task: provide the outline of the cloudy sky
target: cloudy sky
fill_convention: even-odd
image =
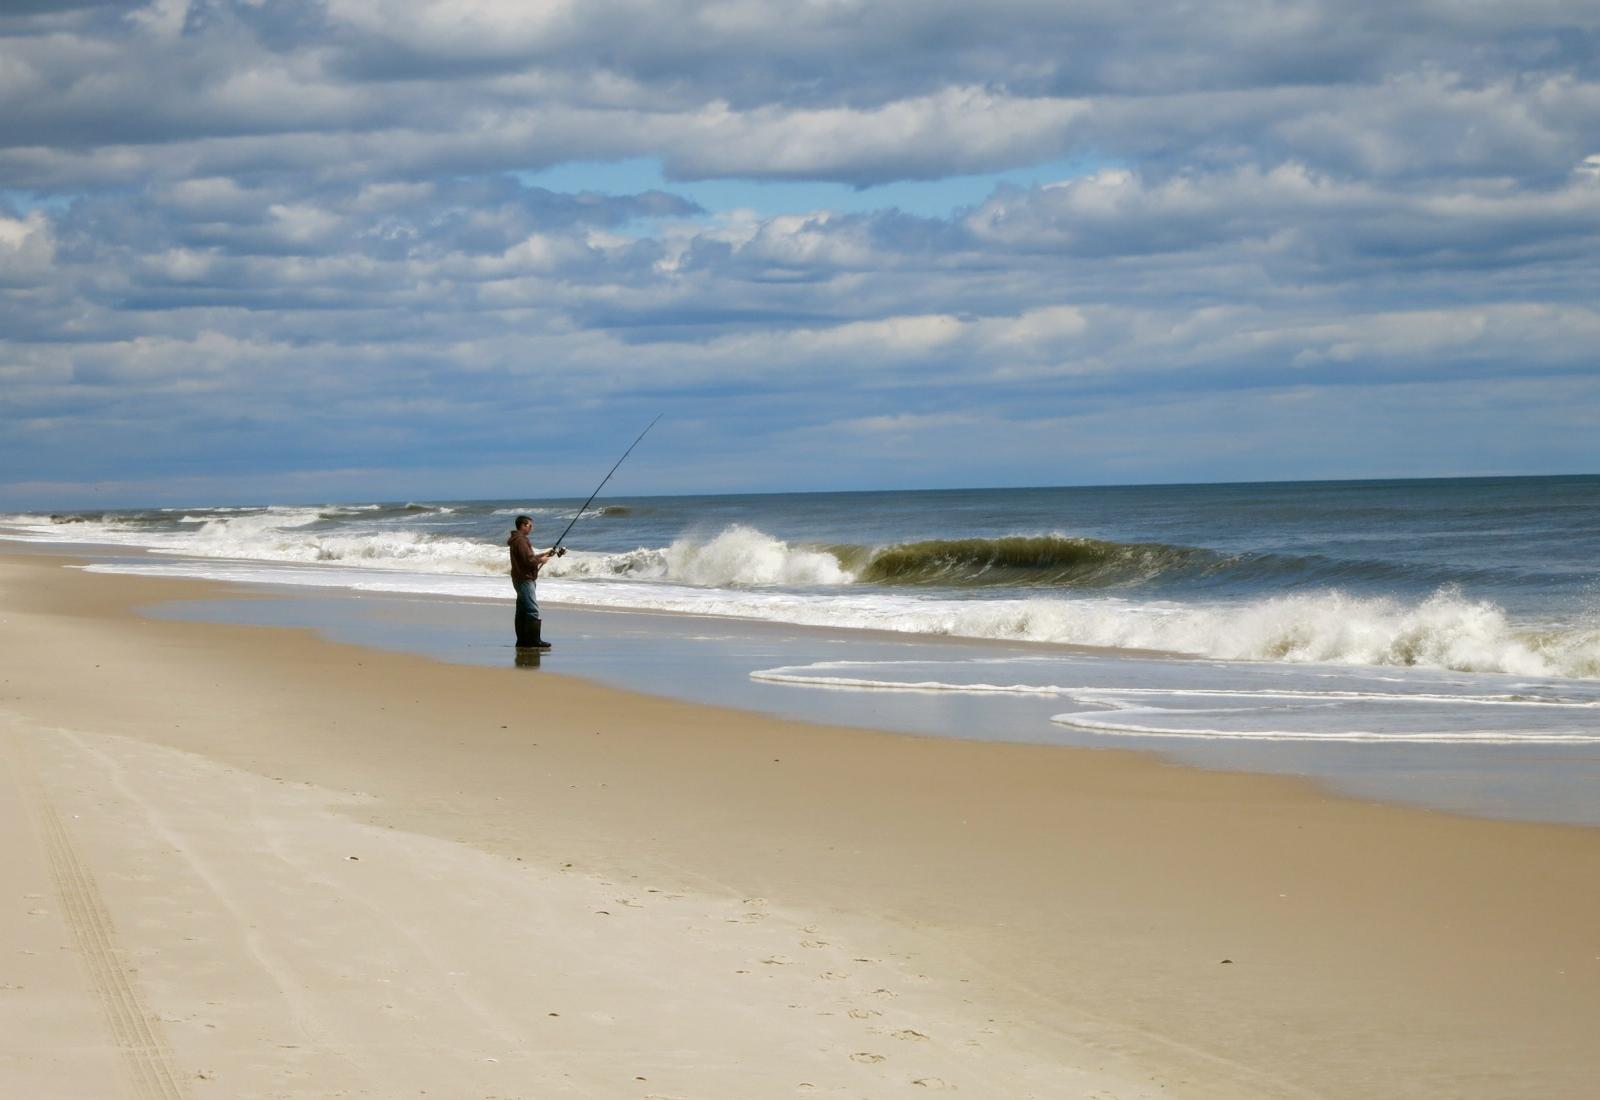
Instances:
[[[583,494],[652,415],[666,416],[618,484],[621,493],[1595,472],[1600,454],[1600,0],[1146,0],[723,0],[3,0],[0,4],[0,507]]]

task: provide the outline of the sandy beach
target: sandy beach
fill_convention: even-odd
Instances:
[[[1195,771],[1133,753],[920,738],[794,722],[618,691],[542,668],[472,668],[334,643],[304,631],[145,619],[140,606],[219,592],[207,583],[83,574],[68,556],[0,547],[0,1094],[53,1100],[194,1097],[576,1097],[700,1100],[794,1096],[876,1098],[956,1091],[981,1098],[1588,1097],[1600,1071],[1600,830],[1480,820],[1340,798],[1294,779]]]

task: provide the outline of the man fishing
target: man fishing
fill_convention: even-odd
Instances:
[[[552,558],[565,555],[565,547],[556,546],[545,552],[535,552],[529,540],[533,525],[532,517],[519,514],[507,541],[510,555],[512,581],[517,594],[514,622],[517,648],[550,649],[552,644],[542,639],[542,618],[537,601],[536,582],[540,568]]]
[[[518,649],[546,650],[552,646],[541,638],[542,622],[536,596],[536,581],[539,569],[552,558],[566,554],[562,544],[575,525],[628,456],[661,418],[659,414],[645,428],[616,462],[590,496],[577,510],[561,535],[550,549],[541,553],[535,552],[528,539],[533,526],[531,517],[519,514],[507,543],[510,551],[512,579],[517,593],[515,624]]]

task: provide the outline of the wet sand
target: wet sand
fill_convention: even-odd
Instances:
[[[1600,830],[1479,820],[1339,798],[1292,779],[1193,771],[1134,753],[922,738],[802,723],[619,691],[542,669],[472,668],[330,642],[305,631],[143,619],[139,605],[224,592],[205,583],[81,574],[61,556],[0,549],[0,1092],[66,1098],[415,1096],[704,1098],[917,1096],[954,1089],[979,1097],[1584,1097],[1600,1074]]]

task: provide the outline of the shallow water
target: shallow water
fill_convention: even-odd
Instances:
[[[557,649],[519,662],[529,676],[550,669],[637,691],[748,709],[790,718],[935,736],[1143,750],[1196,766],[1306,776],[1355,796],[1501,818],[1600,825],[1600,737],[1595,724],[1570,720],[1600,705],[1594,685],[1531,684],[1508,677],[1494,703],[1476,697],[1483,685],[1429,672],[1372,673],[1335,666],[1281,666],[1042,650],[1039,646],[890,637],[735,620],[551,606],[547,624]],[[312,628],[335,640],[483,666],[517,666],[519,653],[509,644],[508,608],[487,602],[361,594],[303,595],[277,588],[273,600],[183,601],[154,609],[161,617]],[[1329,734],[1366,723],[1374,709],[1390,727],[1403,721],[1417,738],[1340,739]],[[1212,726],[1220,709],[1235,726],[1253,726],[1273,736],[1197,737],[1181,735],[1198,723]],[[1439,722],[1437,706],[1476,707],[1498,716],[1466,729]],[[1537,714],[1533,723],[1505,720],[1520,708]],[[1534,689],[1555,707],[1529,705]],[[1507,737],[1525,725],[1540,736]],[[1019,690],[961,690],[978,684]],[[1546,709],[1564,717],[1546,722]],[[1473,701],[1458,703],[1469,687]]]

